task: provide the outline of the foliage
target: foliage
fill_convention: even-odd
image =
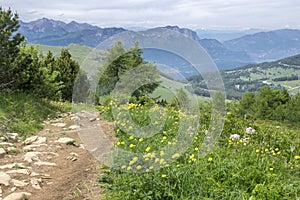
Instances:
[[[238,103],[238,109],[237,114],[244,116],[255,118],[272,120],[285,121],[291,122],[296,124],[300,122],[300,107],[299,94],[291,97],[285,88],[283,91],[272,89],[269,87],[263,87],[260,91],[255,94],[253,93],[246,93],[243,97]]]
[[[184,153],[174,154],[169,160],[162,151],[163,147],[172,148],[180,141],[176,140],[179,124],[186,114],[179,110],[175,111],[171,107],[167,109],[158,109],[158,106],[150,107],[139,104],[129,104],[119,107],[112,102],[105,106],[98,107],[102,110],[116,109],[129,111],[134,124],[145,125],[166,120],[162,129],[150,138],[136,136],[127,128],[134,125],[122,116],[115,122],[117,126],[115,132],[117,139],[115,146],[127,151],[143,153],[141,157],[133,157],[129,163],[122,163],[123,156],[117,158],[116,163],[121,162],[121,170],[116,169],[106,170],[99,180],[106,189],[106,199],[112,200],[123,199],[127,200],[142,199],[170,199],[175,200],[192,199],[221,199],[296,199],[300,197],[300,182],[299,178],[300,172],[300,145],[299,130],[295,128],[287,128],[282,123],[280,127],[272,123],[268,123],[259,121],[255,122],[239,117],[236,113],[236,105],[228,106],[230,109],[225,118],[225,124],[222,134],[213,150],[203,157],[202,144],[203,140],[206,136],[210,121],[211,106],[202,104],[200,109],[199,118],[200,125],[199,130],[194,133],[193,142]],[[158,112],[160,117],[151,122],[148,116],[153,116],[152,112]],[[154,170],[151,166],[144,164],[150,161],[155,166],[161,166],[159,170]],[[233,133],[240,137],[233,138]]]
[[[62,99],[71,101],[72,99],[72,94],[75,80],[80,68],[79,64],[71,58],[71,55],[67,49],[62,49],[60,55],[56,60],[54,67],[54,71],[56,71],[60,73],[56,79],[56,82],[62,82],[63,84],[63,88],[61,89],[62,95]]]
[[[1,37],[0,46],[0,89],[8,89],[12,91],[20,91],[37,95],[42,98],[70,100],[72,100],[72,93],[75,79],[79,70],[79,64],[73,60],[67,49],[61,49],[61,55],[56,59],[54,58],[52,53],[49,51],[45,58],[39,51],[37,47],[31,46],[26,47],[24,43],[20,44],[25,40],[23,36],[16,32],[19,27],[18,14],[13,14],[10,9],[6,11],[0,8],[1,19],[0,20],[0,39]],[[85,75],[81,72],[81,79]]]
[[[16,59],[18,56],[20,44],[24,41],[24,37],[22,37],[19,33],[15,34],[14,34],[17,30],[19,27],[18,20],[18,16],[17,14],[13,14],[11,10],[10,9],[6,10],[4,10],[1,6],[0,8],[0,88],[7,88],[11,87],[14,81],[15,81],[14,76],[13,64]]]
[[[158,84],[157,82],[154,82],[144,85],[142,81],[147,80],[151,80],[155,81],[159,78],[159,74],[156,70],[156,68],[153,64],[145,62],[142,57],[142,50],[137,44],[133,47],[126,50],[123,46],[121,42],[116,42],[112,48],[108,50],[106,54],[104,66],[100,68],[100,77],[98,86],[99,90],[99,95],[101,96],[109,94],[112,92],[116,85],[120,80],[123,76],[122,82],[120,87],[125,88],[131,89],[135,87],[135,85],[142,86],[133,91],[133,96],[138,97],[151,93],[157,88]],[[125,75],[130,71],[132,76],[139,74],[138,78],[133,78],[129,75]]]

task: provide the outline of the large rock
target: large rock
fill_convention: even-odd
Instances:
[[[13,193],[5,197],[3,200],[28,200],[30,195],[31,195],[31,193],[23,192],[15,192],[17,193]]]
[[[11,181],[11,179],[10,175],[6,174],[7,173],[0,172],[0,185],[3,184],[1,185],[9,186]]]

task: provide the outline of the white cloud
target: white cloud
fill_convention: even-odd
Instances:
[[[273,29],[286,27],[287,23],[292,28],[300,28],[299,17],[300,19],[300,1],[296,0],[200,0],[126,0],[91,0],[87,2],[80,0],[54,0],[50,1],[26,0],[0,0],[1,5],[6,8],[10,7],[18,12],[21,20],[29,21],[44,17],[65,21],[73,21],[86,22],[101,26],[151,26],[178,25],[184,27],[196,28],[227,27],[242,27],[265,28]]]

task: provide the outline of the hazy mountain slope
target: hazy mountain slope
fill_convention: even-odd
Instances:
[[[82,24],[75,22],[66,23],[44,18],[42,19],[27,23],[21,22],[20,32],[26,36],[28,43],[33,44],[40,44],[52,46],[66,46],[73,43],[91,47],[95,47],[106,39],[115,34],[125,31],[123,28],[101,28],[87,24]],[[201,40],[198,36],[197,33],[189,29],[184,28],[180,28],[177,26],[166,26],[165,28],[180,32],[186,35],[202,45],[205,50],[210,54],[212,58],[220,69],[224,69],[237,67],[251,63],[252,63],[250,59],[244,51],[232,51],[227,49],[223,44],[216,40],[210,39],[205,39]],[[189,72],[185,72],[185,76],[191,73]],[[175,64],[180,67],[181,63]]]
[[[20,22],[20,27],[19,32],[27,38],[27,42],[31,44],[39,44],[55,46],[66,46],[72,43],[88,46],[94,47],[106,39],[115,34],[116,34],[126,30],[122,28],[102,28],[95,26],[90,25],[86,23],[78,23],[73,21],[69,23],[66,23],[45,18],[26,23],[24,22]]]
[[[256,62],[271,61],[298,54],[300,53],[300,30],[285,29],[281,30],[278,30],[266,32],[262,32],[250,35],[248,35],[235,39],[224,42],[224,45],[229,49],[236,51],[242,51],[240,50],[246,51],[249,56]]]

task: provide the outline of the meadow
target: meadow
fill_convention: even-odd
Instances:
[[[118,155],[114,155],[113,159],[115,165],[111,168],[107,168],[103,175],[98,180],[105,189],[105,199],[114,200],[123,199],[128,200],[147,199],[167,199],[194,200],[204,199],[208,200],[227,199],[263,200],[294,199],[300,198],[300,147],[299,128],[279,122],[241,118],[236,112],[237,106],[233,103],[227,107],[224,128],[213,149],[207,152],[203,142],[207,136],[210,124],[211,110],[209,103],[203,103],[199,105],[201,111],[197,117],[199,125],[197,130],[184,132],[192,137],[185,150],[181,150],[179,134],[179,127],[188,119],[194,117],[182,111],[168,106],[162,109],[157,105],[150,103],[143,105],[136,103],[130,103],[118,106],[112,102],[106,105],[98,106],[99,112],[107,119],[114,120],[117,125],[115,132],[117,139],[115,146],[124,151],[133,153]],[[153,123],[157,125],[164,121],[162,128],[149,137],[133,130],[136,125],[144,126]],[[111,111],[117,109],[130,113],[131,121],[120,112],[120,117],[113,117]],[[149,116],[160,116],[151,121]]]

